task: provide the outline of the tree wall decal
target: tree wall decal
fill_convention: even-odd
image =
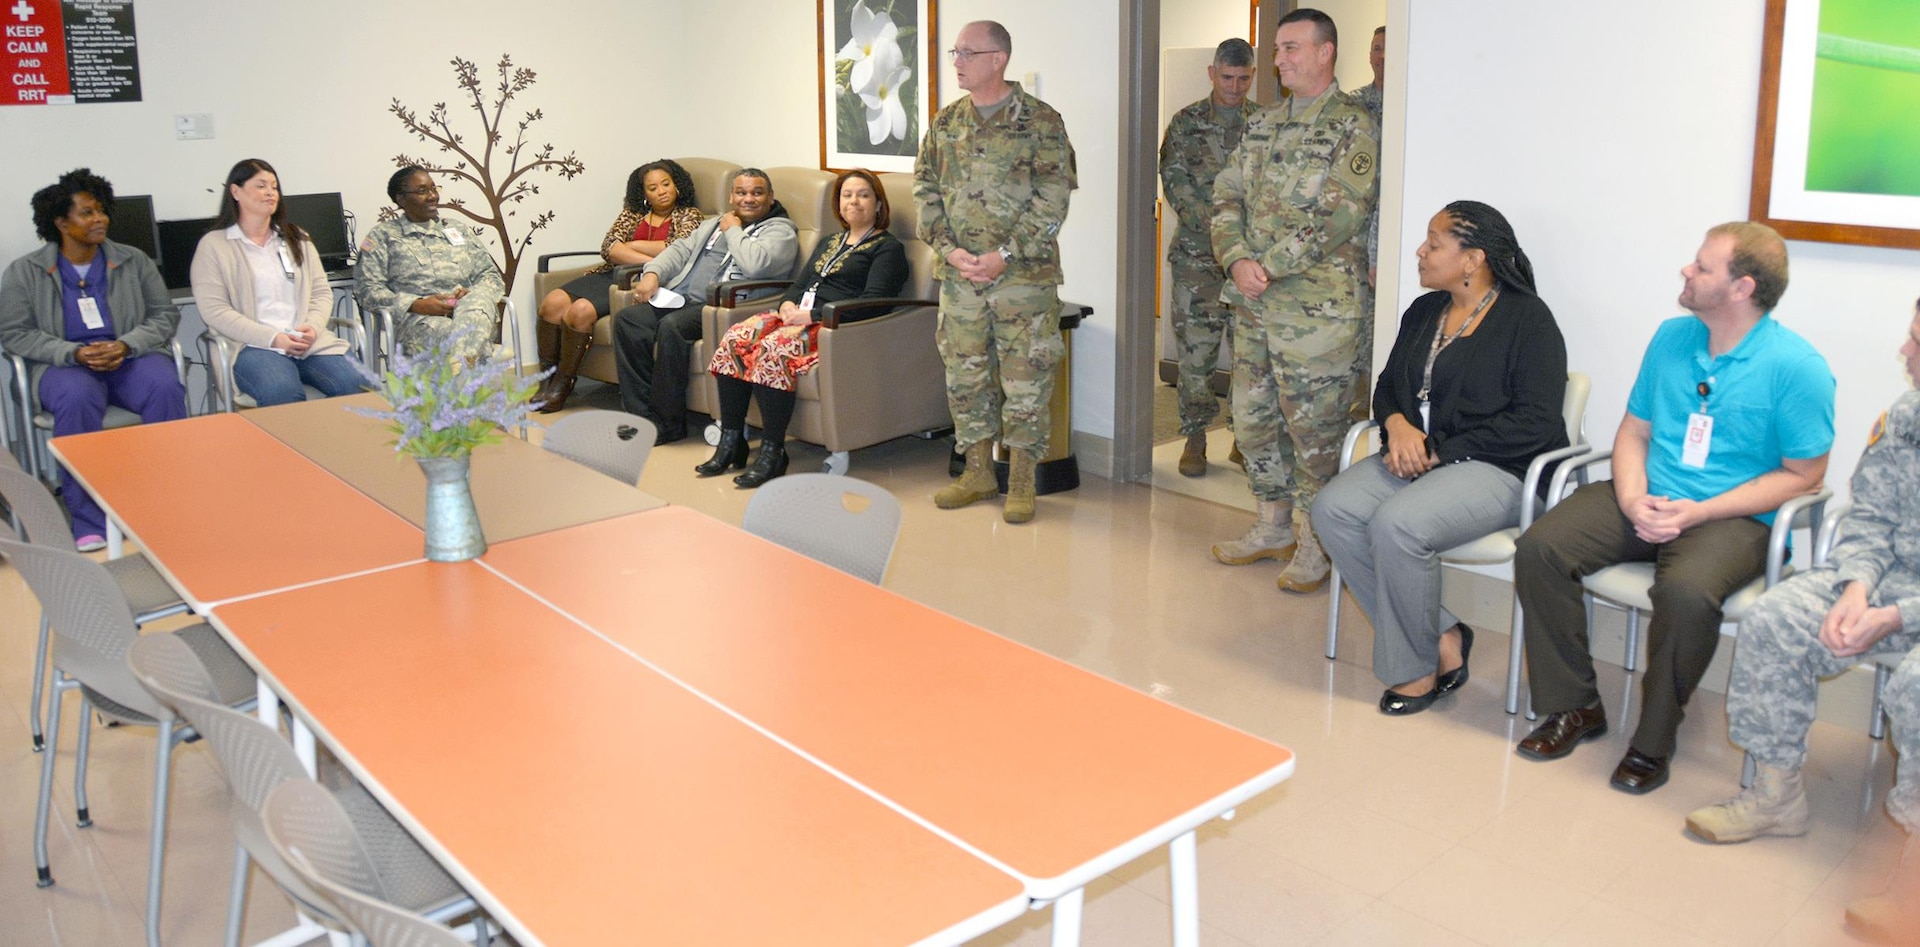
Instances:
[[[532,69],[514,67],[510,55],[504,53],[496,65],[499,79],[490,99],[474,62],[457,57],[450,61],[469,107],[479,116],[485,147],[475,148],[451,126],[447,102],[435,103],[424,118],[395,97],[388,108],[416,139],[438,145],[439,161],[402,154],[395,156],[396,167],[419,165],[437,178],[466,183],[478,191],[486,206],[485,213],[475,212],[462,197],[454,196],[437,205],[492,231],[502,256],[495,257],[507,288],[511,293],[520,259],[537,231],[545,229],[555,217],[551,210],[542,211],[527,222],[526,230],[516,240],[508,225],[526,199],[541,192],[533,173],[556,174],[569,181],[586,169],[573,151],[557,158],[551,142],[536,147],[527,141],[529,129],[545,117],[539,108],[524,113],[507,132],[507,110],[518,94],[536,84],[536,74]],[[379,215],[382,221],[397,216],[398,210],[385,206]]]

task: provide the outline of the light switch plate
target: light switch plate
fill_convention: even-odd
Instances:
[[[209,113],[175,114],[174,127],[176,140],[199,140],[212,139],[214,135],[213,117]]]

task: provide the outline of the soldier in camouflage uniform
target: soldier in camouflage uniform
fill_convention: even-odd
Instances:
[[[1351,420],[1366,420],[1371,408],[1372,359],[1375,320],[1374,303],[1377,278],[1379,239],[1379,208],[1377,200],[1366,225],[1367,280],[1360,297],[1361,331],[1357,346],[1354,386],[1354,402],[1350,411]],[[1350,93],[1350,98],[1368,112],[1378,128],[1383,128],[1385,25],[1375,29],[1370,45],[1369,60],[1374,76],[1373,82]]]
[[[966,455],[966,472],[935,496],[936,505],[947,510],[999,495],[990,450],[997,437],[1009,452],[1009,480],[1003,519],[1013,524],[1033,518],[1035,466],[1049,445],[1049,409],[1057,363],[1064,353],[1057,288],[1062,279],[1056,235],[1067,214],[1070,191],[1077,187],[1074,154],[1060,114],[1004,77],[1012,41],[1000,23],[982,21],[968,24],[957,36],[954,57],[960,87],[971,94],[939,111],[923,140],[915,166],[914,196],[920,215],[918,233],[939,259],[940,315],[936,337],[946,370],[949,403],[959,445]]]
[[[1302,7],[1280,19],[1275,64],[1292,98],[1257,115],[1215,182],[1211,234],[1215,255],[1231,279],[1222,295],[1235,309],[1233,393],[1235,428],[1258,506],[1256,521],[1242,538],[1213,547],[1215,557],[1231,565],[1266,559],[1292,558],[1277,582],[1282,590],[1304,594],[1324,586],[1330,566],[1312,533],[1308,511],[1317,492],[1338,469],[1338,448],[1347,423],[1361,322],[1357,299],[1365,279],[1364,226],[1376,201],[1377,129],[1368,113],[1339,92],[1333,73],[1336,30],[1324,13]]]
[[[355,266],[356,299],[363,311],[390,310],[401,351],[417,351],[432,333],[445,333],[464,326],[479,330],[469,337],[484,345],[492,339],[498,306],[505,293],[504,283],[480,235],[473,228],[438,217],[437,189],[428,173],[417,166],[399,170],[389,181],[388,192],[403,215],[377,224],[363,240]],[[462,353],[475,358],[484,352]]]
[[[1225,272],[1214,259],[1210,233],[1212,182],[1243,135],[1249,113],[1260,108],[1246,97],[1252,85],[1254,50],[1245,40],[1231,39],[1220,43],[1207,73],[1214,89],[1209,96],[1180,110],[1170,121],[1160,148],[1159,171],[1166,198],[1177,216],[1178,227],[1167,251],[1172,283],[1172,326],[1177,350],[1180,433],[1187,438],[1178,469],[1183,476],[1198,477],[1206,473],[1206,430],[1220,409],[1209,383],[1217,362],[1223,334],[1230,339],[1233,311],[1220,298],[1225,285]]]
[[[1909,834],[1907,849],[1887,895],[1857,902],[1848,909],[1849,926],[1887,943],[1920,943],[1920,844],[1913,833],[1920,828],[1920,656],[1913,652],[1920,639],[1920,392],[1908,392],[1878,421],[1851,482],[1853,507],[1843,519],[1827,565],[1795,575],[1766,593],[1742,622],[1728,693],[1729,734],[1757,763],[1753,787],[1730,800],[1695,811],[1686,819],[1689,832],[1714,843],[1740,842],[1765,835],[1798,836],[1809,831],[1809,815],[1802,774],[1820,679],[1836,675],[1863,660],[1882,655],[1905,655],[1882,692],[1898,758],[1896,782],[1886,801],[1887,811]],[[1901,351],[1911,377],[1920,377],[1920,313],[1919,309]]]

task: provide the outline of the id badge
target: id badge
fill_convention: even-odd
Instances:
[[[1431,408],[1430,401],[1423,400],[1420,404],[1421,423],[1422,431],[1429,434],[1431,433],[1431,427],[1430,416]]]
[[[278,256],[285,275],[290,280],[295,278],[296,272],[290,253],[287,247],[283,245],[278,248]]]
[[[1702,413],[1689,414],[1689,419],[1683,447],[1682,465],[1698,469],[1705,468],[1710,451],[1713,422],[1712,416]]]
[[[797,305],[799,309],[810,311],[814,308],[815,292],[810,289],[804,293]]]
[[[443,227],[443,232],[451,245],[458,247],[464,245],[465,240],[463,235],[458,228],[451,226]]]
[[[98,302],[95,298],[88,296],[81,296],[78,301],[79,309],[84,325],[89,329],[97,330],[102,329],[105,325]]]

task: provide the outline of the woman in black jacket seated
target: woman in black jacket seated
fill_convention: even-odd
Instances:
[[[1312,515],[1323,545],[1375,627],[1374,674],[1388,686],[1379,703],[1383,714],[1418,713],[1468,680],[1472,631],[1441,608],[1441,551],[1519,523],[1523,478],[1534,456],[1569,445],[1562,412],[1567,372],[1564,342],[1550,309],[1535,294],[1532,269],[1505,217],[1487,204],[1458,200],[1433,217],[1417,254],[1420,284],[1434,290],[1409,306],[1373,397],[1373,412],[1382,429],[1382,450],[1338,475],[1317,495]]]
[[[700,477],[716,476],[731,468],[747,466],[746,417],[749,400],[758,402],[762,418],[762,445],[749,470],[733,479],[743,489],[755,488],[787,471],[785,434],[796,405],[795,379],[816,367],[818,323],[814,321],[815,310],[826,303],[855,298],[891,299],[900,296],[909,274],[904,245],[888,231],[890,210],[885,190],[872,172],[856,169],[841,173],[834,183],[834,212],[844,231],[822,239],[777,308],[752,317],[732,327],[721,339],[707,370],[717,377],[721,436],[713,457],[695,468]],[[881,315],[885,310],[858,313],[854,320]]]

